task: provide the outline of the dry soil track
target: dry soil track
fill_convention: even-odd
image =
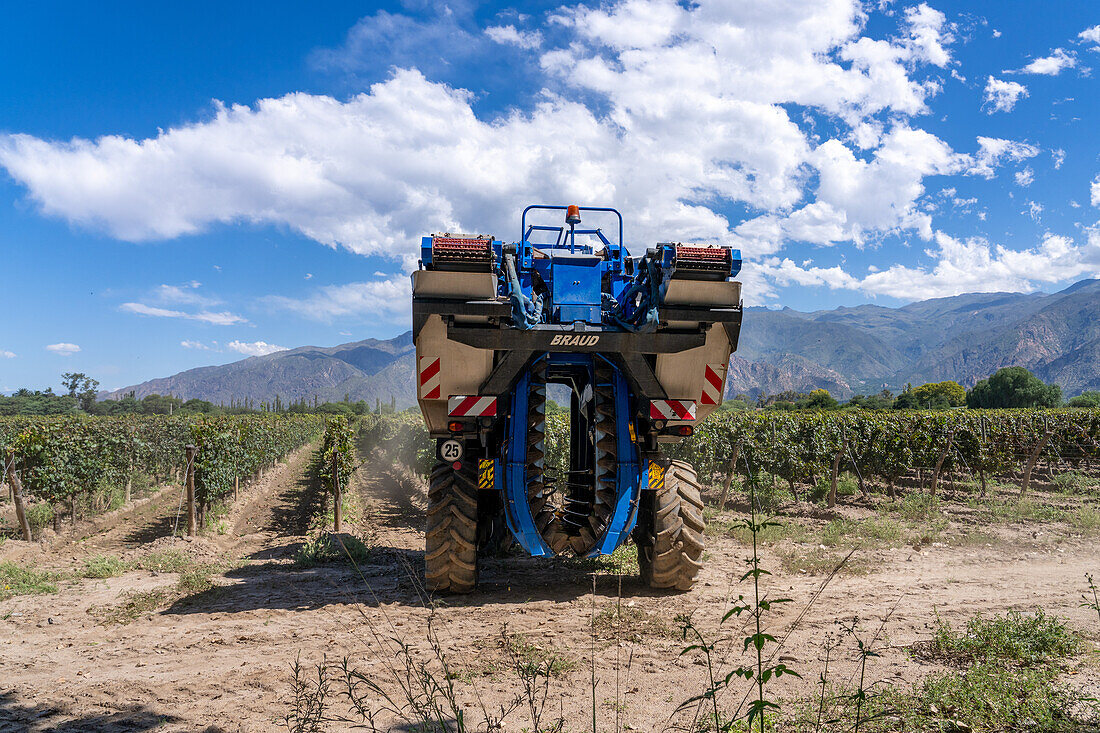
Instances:
[[[164,522],[170,492],[80,542],[63,542],[45,550],[8,541],[0,554],[38,561],[39,567],[73,567],[72,559],[104,551],[131,558],[174,547],[199,560],[237,556],[236,567],[215,578],[217,587],[170,603],[121,626],[99,626],[88,608],[119,603],[123,594],[175,585],[177,574],[132,570],[117,578],[65,580],[57,595],[15,597],[0,604],[0,732],[30,730],[95,731],[266,731],[280,728],[290,690],[290,666],[299,657],[305,666],[347,655],[376,680],[388,680],[395,658],[377,640],[397,637],[423,651],[428,610],[420,592],[423,484],[406,472],[367,463],[349,488],[361,497],[362,509],[353,531],[365,536],[374,551],[359,572],[341,562],[300,569],[292,563],[320,499],[308,476],[309,451],[300,451],[241,496],[226,518],[227,533],[188,541],[165,537],[146,544],[135,540],[137,530]],[[441,648],[457,672],[458,693],[471,724],[513,697],[517,686],[501,642],[502,627],[525,638],[526,653],[559,655],[563,675],[551,682],[548,709],[565,715],[568,730],[582,729],[591,717],[590,662],[594,648],[600,728],[614,731],[617,708],[621,726],[648,731],[691,722],[671,714],[681,701],[701,691],[706,670],[678,652],[683,645],[674,632],[676,614],[691,613],[702,629],[714,628],[737,589],[747,547],[729,535],[709,536],[705,568],[697,589],[682,595],[651,593],[630,576],[620,578],[604,575],[594,580],[583,565],[516,557],[487,561],[478,593],[445,600],[434,612]],[[873,677],[887,685],[912,682],[931,669],[907,654],[903,648],[929,636],[936,615],[959,624],[974,613],[1043,607],[1097,638],[1098,620],[1078,605],[1086,571],[1100,571],[1100,545],[1094,536],[1065,537],[1020,526],[1006,530],[998,544],[865,550],[858,555],[869,573],[838,575],[825,589],[787,641],[783,654],[811,686],[817,675],[821,639],[838,621],[860,617],[872,632],[886,614],[890,648],[873,663]],[[764,552],[773,591],[796,600],[774,618],[774,630],[784,632],[822,583],[823,577],[782,571],[776,548]],[[591,614],[607,619],[620,604],[632,620],[624,625],[604,624],[593,641]],[[1093,662],[1078,667],[1074,684],[1095,689],[1097,672]],[[523,707],[506,720],[506,730],[521,730],[528,722]],[[855,669],[850,654],[833,667],[842,679]]]

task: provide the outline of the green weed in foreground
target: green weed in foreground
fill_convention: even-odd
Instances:
[[[1056,683],[1054,670],[1048,667],[1030,668],[1012,668],[993,662],[979,664],[965,671],[950,671],[933,674],[915,689],[903,692],[888,689],[877,703],[882,717],[864,730],[915,731],[954,731],[974,733],[991,733],[995,731],[1080,731],[1079,722],[1067,717],[1076,699],[1070,692]]]
[[[1024,614],[1018,611],[1010,611],[1005,615],[988,618],[978,615],[968,621],[965,631],[958,633],[941,620],[930,646],[930,651],[933,656],[955,661],[1001,663],[1008,662],[1025,665],[1033,665],[1057,661],[1076,654],[1081,648],[1081,638],[1058,618],[1039,609],[1035,614]]]
[[[1059,474],[1053,478],[1053,482],[1057,489],[1063,493],[1079,495],[1082,494],[1094,494],[1100,491],[1100,483],[1091,477],[1080,471],[1073,470]]]
[[[32,568],[23,567],[9,561],[0,562],[0,600],[5,600],[17,595],[28,595],[58,593],[56,582],[64,576],[60,573],[49,571],[39,571]]]
[[[821,544],[832,546],[858,547],[866,545],[881,547],[896,547],[903,543],[906,535],[904,526],[897,520],[886,517],[869,517],[861,520],[837,519],[830,522],[822,529]]]
[[[115,556],[109,555],[97,555],[85,559],[80,574],[84,578],[104,579],[118,576],[131,569],[132,565]]]
[[[138,561],[138,567],[144,570],[156,572],[182,572],[195,563],[183,550],[170,549],[162,551],[150,553]]]
[[[357,567],[369,562],[371,553],[370,548],[361,540],[354,536],[343,533],[338,535],[328,532],[319,532],[305,542],[299,549],[295,559],[295,564],[301,568],[309,568],[324,563],[343,561],[348,561]]]
[[[637,557],[637,548],[633,543],[617,547],[610,555],[602,555],[590,558],[567,558],[564,562],[567,567],[587,573],[594,573],[602,575],[635,575],[640,572]]]
[[[51,504],[47,502],[39,502],[26,507],[26,516],[32,531],[32,536],[38,537],[41,530],[50,524],[54,518],[54,510]]]
[[[921,493],[911,493],[886,507],[888,511],[896,512],[905,520],[911,522],[926,522],[942,516],[938,498]]]
[[[521,667],[526,671],[534,674],[541,670],[549,676],[561,678],[577,668],[577,661],[531,641],[525,636],[521,634],[509,634],[505,633],[503,637],[506,651],[513,659],[513,663]]]
[[[793,574],[818,575],[828,575],[834,572],[838,572],[850,575],[862,575],[868,572],[867,562],[855,555],[850,556],[844,552],[816,546],[817,547],[804,547],[783,553],[781,557],[781,565],[784,571]]]

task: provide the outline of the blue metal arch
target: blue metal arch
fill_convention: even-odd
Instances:
[[[526,463],[528,399],[531,375],[529,368],[522,374],[513,391],[506,429],[506,439],[500,459],[504,467],[502,484],[507,524],[515,540],[532,556],[549,557],[555,554],[543,539],[535,523],[527,500]],[[618,460],[614,509],[606,530],[598,539],[589,557],[612,553],[627,540],[636,522],[641,487],[645,478],[645,471],[640,464],[638,449],[631,431],[631,397],[628,383],[620,369],[609,361],[612,368],[612,386],[616,411],[615,425]],[[577,363],[579,354],[549,354],[550,363]],[[590,371],[594,371],[592,359],[605,357],[586,355],[579,358],[586,360]]]

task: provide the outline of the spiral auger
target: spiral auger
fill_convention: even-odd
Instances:
[[[595,544],[595,540],[605,532],[614,510],[617,492],[618,450],[616,432],[616,411],[613,367],[603,362],[596,364],[594,372],[594,385],[593,389],[594,409],[595,474],[594,478],[595,492],[588,523],[591,536],[588,549]]]
[[[547,481],[545,459],[546,360],[542,358],[535,361],[531,368],[528,397],[526,466],[525,477],[528,504],[537,529],[545,542],[557,555],[567,547],[568,538],[563,531],[556,509],[550,500],[553,488]]]

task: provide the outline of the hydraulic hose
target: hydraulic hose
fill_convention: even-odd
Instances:
[[[513,308],[513,319],[520,328],[526,330],[538,322],[541,309],[541,298],[537,296],[534,302],[523,293],[512,252],[505,252],[503,258],[510,288],[510,297]]]

